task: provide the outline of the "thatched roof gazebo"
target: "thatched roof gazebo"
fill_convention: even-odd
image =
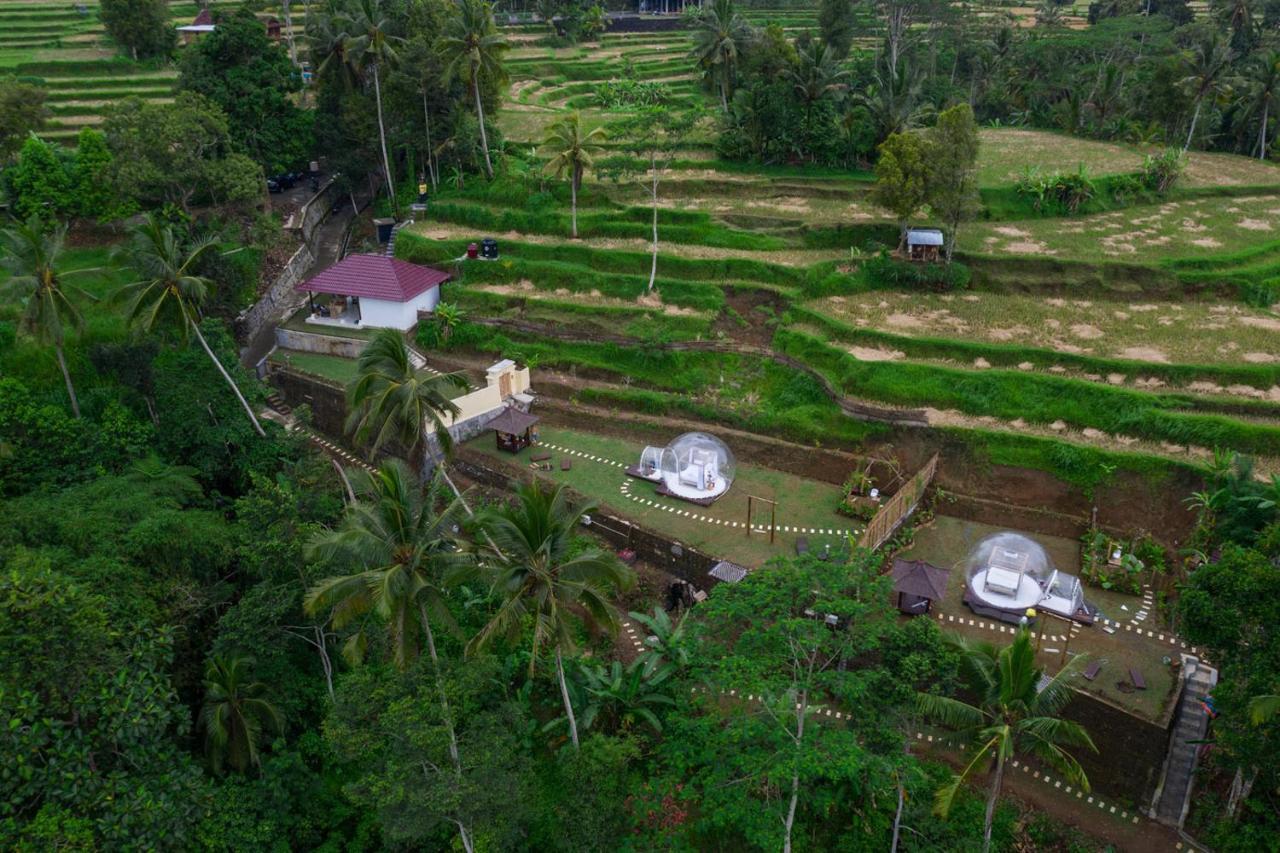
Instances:
[[[909,561],[901,559],[895,559],[892,570],[893,588],[897,596],[897,606],[900,611],[909,615],[920,615],[930,613],[933,602],[942,600],[945,595],[950,571],[933,566],[922,560]]]
[[[536,416],[508,406],[488,424],[488,428],[494,430],[497,448],[513,453],[518,452],[532,443],[530,432],[532,427],[541,420]]]

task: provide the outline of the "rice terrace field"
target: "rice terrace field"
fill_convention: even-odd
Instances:
[[[618,850],[1240,851],[1273,849],[1280,832],[1280,34],[1274,2],[938,0],[0,0],[0,603],[0,828],[15,849]]]

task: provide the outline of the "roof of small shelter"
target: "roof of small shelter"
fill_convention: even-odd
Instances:
[[[907,245],[935,246],[942,246],[944,242],[943,233],[937,229],[910,229],[907,233]]]
[[[517,435],[522,434],[541,419],[536,416],[513,408],[507,407],[488,424],[488,428],[504,434]]]
[[[892,570],[895,592],[905,593],[933,600],[940,600],[944,598],[950,571],[933,566],[922,560],[909,561],[901,559],[895,559]]]
[[[433,268],[417,265],[382,255],[366,254],[352,254],[308,280],[297,285],[296,290],[347,296],[354,296],[398,302],[406,302],[452,278],[449,274]]]
[[[191,26],[204,26],[213,24],[212,14],[208,8],[202,8],[192,22]]]
[[[709,575],[719,580],[730,583],[737,583],[744,579],[749,572],[746,568],[728,561],[721,561],[716,563],[709,572]]]

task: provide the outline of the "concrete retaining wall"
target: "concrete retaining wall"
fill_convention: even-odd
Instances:
[[[278,327],[275,332],[277,346],[286,349],[337,356],[355,359],[368,345],[368,341],[309,332],[304,332]]]
[[[338,191],[334,178],[330,177],[321,187],[302,207],[300,213],[292,222],[290,230],[297,232],[303,241],[308,245],[312,245],[315,230],[326,218],[338,195]]]
[[[234,328],[237,339],[243,342],[252,342],[269,323],[280,321],[302,304],[303,298],[295,289],[315,259],[309,246],[304,243],[295,252],[276,279],[256,302],[235,318]]]

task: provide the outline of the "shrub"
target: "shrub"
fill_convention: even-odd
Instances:
[[[1159,154],[1147,156],[1144,161],[1143,176],[1147,188],[1162,195],[1168,193],[1175,185],[1185,170],[1186,162],[1186,154],[1175,148],[1167,148]]]
[[[1043,212],[1047,209],[1057,209],[1073,215],[1084,205],[1093,199],[1095,192],[1094,184],[1082,164],[1075,173],[1065,173],[1055,172],[1045,175],[1037,168],[1030,168],[1016,181],[1015,188],[1018,195],[1031,201],[1035,212]]]
[[[864,269],[867,279],[871,284],[882,287],[902,287],[943,292],[965,288],[970,284],[971,274],[968,267],[960,263],[945,264],[935,263],[924,264],[907,262],[894,259],[885,251],[865,262]]]

